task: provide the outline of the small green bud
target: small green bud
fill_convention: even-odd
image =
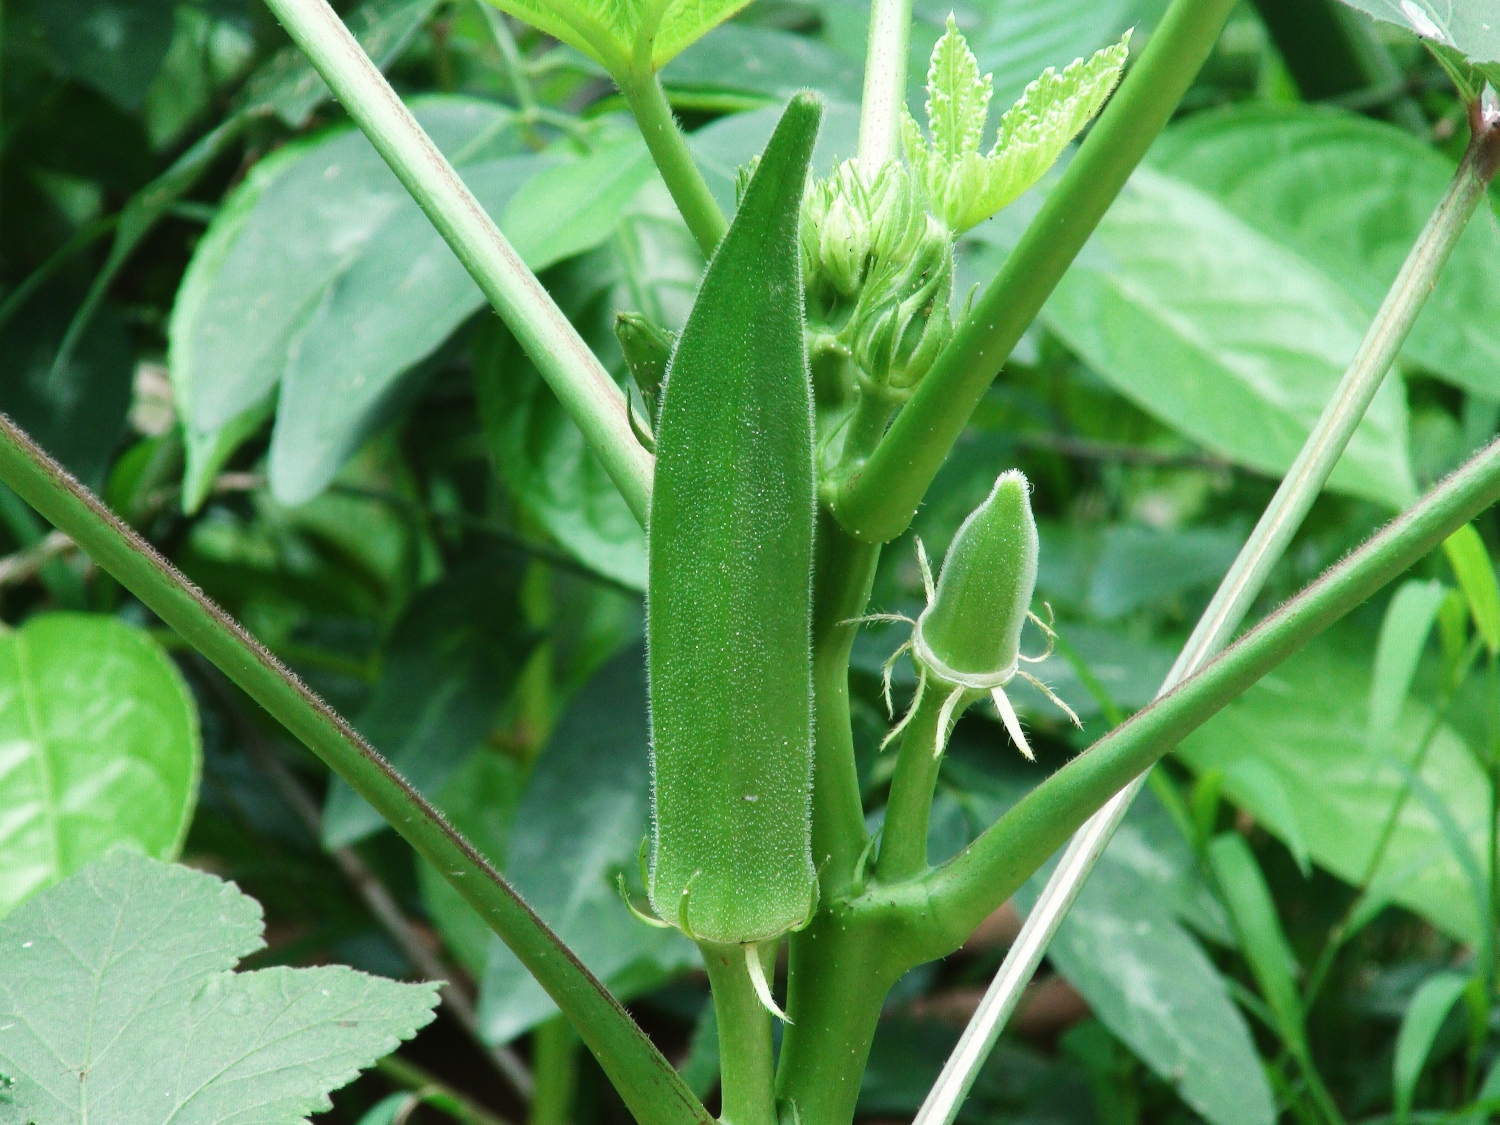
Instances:
[[[640,392],[647,409],[648,417],[653,426],[656,421],[661,390],[675,341],[675,334],[659,327],[638,313],[622,312],[617,314],[614,328],[627,366]]]
[[[1030,487],[1022,472],[1014,470],[1000,475],[988,499],[967,518],[955,536],[943,564],[934,597],[918,628],[923,646],[947,668],[963,676],[994,676],[1016,667],[1021,632],[1028,615],[1036,581],[1039,539],[1029,497]]]
[[[921,212],[918,238],[904,240],[913,245],[884,269],[872,274],[853,317],[854,354],[857,365],[873,382],[908,388],[920,379],[951,332],[949,313],[953,271],[952,243],[943,227]]]

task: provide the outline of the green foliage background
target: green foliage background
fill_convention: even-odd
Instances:
[[[715,1049],[696,949],[631,919],[614,884],[642,900],[636,862],[649,808],[641,647],[645,538],[582,438],[439,236],[254,0],[11,0],[4,9],[0,147],[0,405],[344,713],[503,868],[541,913],[709,1094]],[[1066,756],[1145,703],[1312,423],[1463,150],[1468,126],[1444,70],[1398,25],[1267,0],[1238,10],[1187,101],[996,381],[906,537],[885,552],[872,607],[911,614],[922,606],[914,536],[936,557],[1003,468],[1024,468],[1043,527],[1040,584],[1066,643],[1039,673],[1086,721],[1075,733],[1029,688],[1015,690],[1042,764],[1019,762],[997,724],[976,711],[959,726],[932,817],[933,860],[955,853]],[[1435,555],[1409,581],[1232,705],[1161,768],[1052,946],[1048,973],[982,1077],[963,1119],[970,1122],[1331,1121],[1315,1087],[1344,1119],[1482,1120],[1492,1095],[1493,1035],[1473,1024],[1460,985],[1487,956],[1489,764],[1498,752],[1494,676],[1462,664],[1469,624],[1444,598],[1462,577]],[[448,886],[411,857],[374,814],[8,494],[1,494],[0,647],[0,910],[79,869],[119,841],[229,877],[264,904],[270,927],[252,966],[338,961],[395,978],[427,971],[376,916],[348,860],[378,883],[477,1010],[477,1038],[543,1049],[552,1003]],[[598,61],[465,0],[366,0],[341,12],[596,353],[624,381],[611,323],[621,309],[681,328],[704,264]],[[1258,611],[1274,606],[1496,433],[1500,410],[1500,220],[1483,207]],[[814,164],[822,175],[854,150],[867,12],[847,0],[760,0],[671,60],[662,76],[712,188],[730,208],[736,170],[759,152],[792,91],[812,86],[829,102]],[[861,1115],[889,1120],[913,1113],[1045,871],[960,954],[914,971],[894,990],[861,1094]],[[1039,73],[1135,31],[1138,50],[1164,6],[1154,0],[967,0],[953,9],[1004,107]],[[855,713],[868,815],[878,822],[890,773],[878,672],[900,631],[872,629],[856,645]],[[427,1028],[404,1054],[504,1114],[519,1113],[461,1019]],[[961,290],[990,278],[1052,182],[1046,181],[960,244]],[[601,1075],[583,1059],[570,1100],[576,1125],[625,1120]],[[910,104],[949,9],[919,3]],[[330,1120],[356,1121],[390,1089],[373,1076],[337,1095]]]

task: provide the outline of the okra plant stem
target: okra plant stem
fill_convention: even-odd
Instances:
[[[933,750],[940,735],[939,722],[947,691],[934,686],[925,691],[903,734],[887,802],[876,873],[882,882],[894,882],[919,875],[928,868],[927,842],[931,805],[942,759]]]
[[[719,1036],[721,1082],[721,1122],[725,1125],[778,1125],[775,1104],[770,1014],[757,996],[747,968],[747,946],[699,943],[710,981]],[[761,956],[758,951],[749,951],[748,956]]]
[[[869,892],[873,900],[884,894],[921,901],[921,915],[915,930],[925,936],[912,954],[920,961],[950,952],[1052,854],[1089,815],[1210,717],[1329,626],[1440,545],[1445,538],[1500,498],[1500,443],[1492,443],[1405,513],[1204,667],[1064,766],[1031,792],[959,856],[921,878],[896,887]]]
[[[989,287],[979,297],[866,464],[842,483],[833,508],[842,525],[861,540],[887,542],[902,533],[982,396],[1180,101],[1209,53],[1237,0],[1175,0],[1061,179]]]
[[[635,515],[644,525],[649,504],[653,460],[631,430],[626,399],[618,386],[421,127],[378,69],[374,66],[326,0],[266,0],[271,9],[432,222],[504,320],[576,424]]]
[[[727,230],[728,222],[698,168],[655,72],[647,68],[617,80],[664,181],[692,235],[706,257],[711,256]]]
[[[905,106],[912,6],[912,0],[872,0],[857,154],[862,165],[872,173],[899,154],[900,115]]]
[[[507,944],[575,1026],[641,1125],[711,1125],[712,1119],[674,1069],[609,992],[531,910],[502,876],[331,708],[308,689],[237,623],[208,599],[9,420],[0,415],[0,478],[214,665],[365,798],[400,835],[449,882]]]
[[[1316,499],[1395,360],[1449,256],[1487,190],[1500,150],[1500,131],[1477,134],[1449,186],[1406,259],[1345,374],[1293,464],[1170,671],[1159,694],[1165,694],[1222,649],[1240,623]],[[1061,922],[1143,784],[1144,773],[1123,788],[1082,827],[1057,866],[919,1115],[917,1125],[948,1125]]]

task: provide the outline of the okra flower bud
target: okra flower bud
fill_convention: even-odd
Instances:
[[[925,553],[917,545],[929,604],[913,626],[912,638],[886,664],[888,700],[890,670],[901,653],[909,650],[919,673],[917,695],[907,716],[888,736],[887,743],[906,727],[926,691],[937,689],[946,693],[933,754],[942,753],[952,724],[965,706],[988,695],[992,699],[1009,734],[1027,758],[1033,757],[1005,688],[1017,675],[1033,684],[1078,724],[1077,715],[1039,680],[1021,668],[1022,662],[1037,663],[1049,656],[1051,650],[1033,658],[1020,653],[1021,631],[1030,618],[1052,641],[1052,629],[1029,611],[1036,581],[1039,539],[1030,501],[1030,485],[1019,470],[1001,474],[987,500],[964,521],[949,548],[937,584],[933,584]]]
[[[863,372],[875,383],[905,388],[916,385],[951,332],[949,315],[953,270],[952,243],[942,226],[921,212],[915,239],[908,233],[902,240],[911,245],[901,256],[876,269],[862,294],[853,319],[855,361]]]

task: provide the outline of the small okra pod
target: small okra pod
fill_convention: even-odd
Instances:
[[[657,916],[702,942],[738,946],[765,941],[807,923],[815,903],[816,881],[811,852],[812,711],[810,638],[812,549],[815,508],[811,387],[804,334],[799,215],[806,173],[821,114],[818,100],[803,94],[792,100],[745,189],[739,210],[709,266],[667,371],[657,428],[657,460],[649,530],[648,640],[653,746],[653,853],[648,892]]]
[[[968,704],[989,695],[1016,745],[1029,758],[1033,757],[1005,688],[1018,675],[1035,685],[1077,724],[1077,716],[1040,681],[1020,667],[1022,662],[1038,662],[1047,656],[1027,657],[1020,652],[1021,632],[1028,617],[1051,639],[1051,629],[1029,611],[1036,584],[1039,541],[1027,480],[1019,470],[1002,473],[988,498],[962,523],[946,555],[938,582],[933,585],[924,552],[920,555],[929,604],[914,625],[911,640],[896,655],[909,648],[919,673],[918,696],[907,716],[891,733],[891,737],[903,730],[927,690],[945,692],[934,754],[941,754],[953,722]]]

